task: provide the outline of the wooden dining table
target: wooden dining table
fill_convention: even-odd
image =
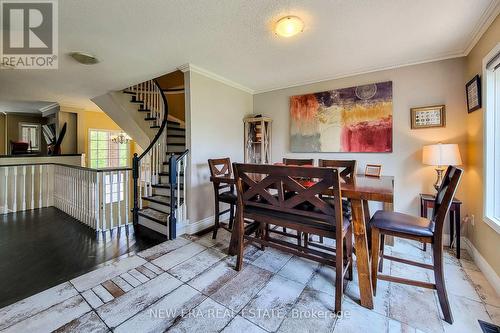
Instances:
[[[358,279],[360,294],[360,304],[366,308],[373,309],[373,293],[370,269],[370,261],[367,234],[367,223],[369,219],[368,205],[368,201],[374,201],[389,204],[384,207],[392,207],[394,194],[394,177],[388,176],[372,177],[364,175],[356,175],[349,181],[341,180],[341,194],[343,198],[350,199],[352,208],[352,217],[354,236],[354,244],[357,262]],[[211,181],[216,183],[233,185],[237,181],[232,177],[224,176],[210,177]],[[233,231],[231,239],[232,244],[237,242],[235,233]],[[327,189],[324,194],[329,194]]]

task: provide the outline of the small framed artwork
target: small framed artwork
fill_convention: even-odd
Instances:
[[[374,177],[380,177],[381,173],[381,170],[382,166],[380,165],[371,164],[367,164],[365,170],[365,176]]]
[[[481,84],[480,77],[481,76],[477,75],[475,77],[466,84],[466,89],[467,105],[468,113],[470,113],[481,108]]]
[[[445,111],[445,105],[436,105],[438,106],[433,106],[413,108],[410,109],[411,117],[411,128],[414,129],[428,128],[437,127],[445,127],[446,122]]]

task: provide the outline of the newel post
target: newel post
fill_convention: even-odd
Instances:
[[[174,154],[171,154],[169,158],[169,172],[170,194],[170,204],[169,227],[169,239],[176,239],[176,218],[177,202],[176,197],[177,177],[177,160]]]
[[[132,161],[132,167],[133,189],[133,225],[137,225],[138,223],[139,198],[138,197],[138,189],[139,167],[139,159],[137,153],[134,153],[134,155]]]

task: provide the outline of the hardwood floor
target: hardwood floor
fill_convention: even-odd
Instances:
[[[120,232],[106,233],[106,237],[85,226],[70,216],[54,207],[50,207],[22,212],[0,215],[0,286],[0,308],[94,269],[108,260],[140,251],[165,241],[166,237],[141,227],[134,229],[131,225],[127,236],[124,226]]]

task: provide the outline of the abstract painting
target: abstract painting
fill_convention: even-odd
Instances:
[[[291,131],[291,152],[392,152],[392,81],[384,82],[290,97]]]

